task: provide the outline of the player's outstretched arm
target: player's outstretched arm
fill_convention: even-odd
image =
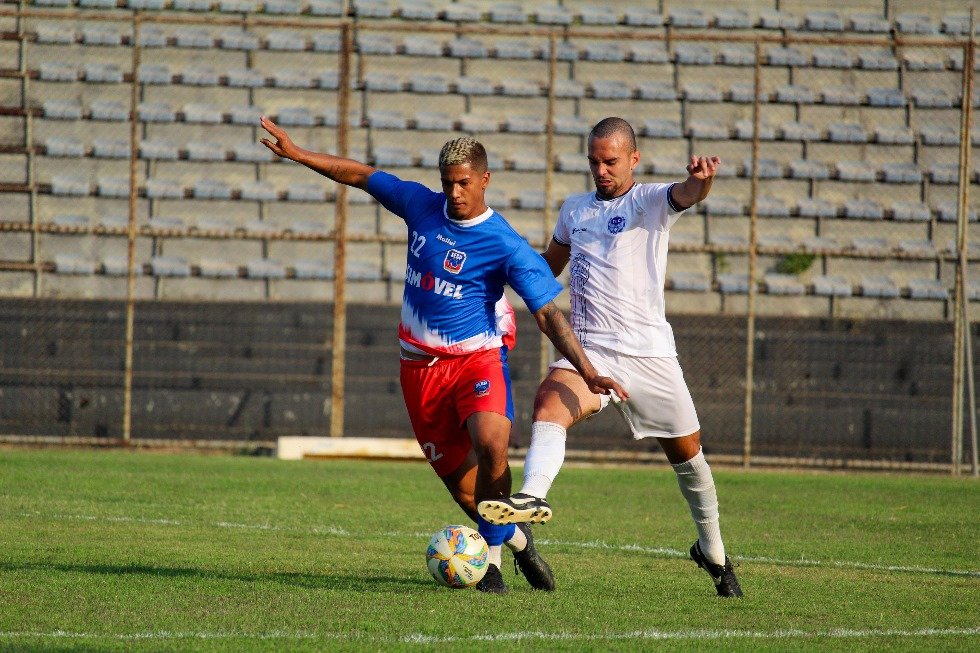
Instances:
[[[591,391],[596,394],[609,394],[611,390],[622,399],[628,399],[629,395],[618,382],[610,377],[600,376],[586,355],[563,313],[553,302],[550,302],[534,313],[539,329],[547,336],[557,349],[575,368],[582,376]]]
[[[295,161],[336,182],[366,190],[368,178],[376,169],[360,162],[323,153],[319,153],[304,149],[296,145],[289,136],[287,132],[267,117],[262,116],[260,124],[272,137],[259,139],[262,143],[280,157]]]
[[[712,183],[721,160],[717,156],[707,157],[699,157],[692,155],[691,162],[686,166],[689,177],[683,182],[674,185],[671,190],[673,200],[675,205],[688,208],[703,200],[709,194]]]

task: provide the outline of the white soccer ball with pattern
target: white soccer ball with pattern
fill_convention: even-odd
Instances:
[[[488,567],[489,548],[483,537],[475,529],[462,525],[451,525],[443,528],[434,534],[430,540],[426,556],[428,569],[436,581],[442,585],[453,588],[463,588],[473,586],[483,578]]]

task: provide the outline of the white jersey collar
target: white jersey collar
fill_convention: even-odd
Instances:
[[[444,203],[443,211],[445,218],[455,225],[460,227],[467,228],[474,227],[490,218],[493,213],[493,208],[488,207],[486,211],[476,217],[465,220],[459,220],[452,218],[448,215],[448,201]]]

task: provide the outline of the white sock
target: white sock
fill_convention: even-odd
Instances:
[[[526,494],[544,499],[563,463],[565,454],[566,429],[559,425],[551,422],[536,421],[532,425],[530,445],[526,457],[524,468],[524,483],[520,492]]]
[[[720,532],[718,503],[716,491],[711,470],[703,455],[703,451],[699,450],[698,454],[686,462],[672,466],[677,476],[679,488],[687,501],[698,532],[701,550],[709,561],[715,564],[723,565],[725,561],[725,551]]]
[[[505,542],[506,546],[513,552],[519,552],[524,550],[527,545],[527,538],[524,533],[520,528],[516,528],[513,536]]]
[[[502,550],[502,545],[494,545],[487,548],[489,549],[488,560],[489,564],[495,565],[499,569],[501,568]]]

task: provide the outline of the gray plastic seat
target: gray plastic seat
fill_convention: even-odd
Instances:
[[[211,124],[221,123],[223,120],[223,114],[221,109],[214,105],[200,102],[192,102],[184,105],[182,112],[185,121],[189,122]]]
[[[176,142],[166,138],[158,137],[159,138],[142,140],[139,145],[139,157],[146,160],[178,160],[181,148]]]
[[[263,162],[271,162],[279,160],[275,154],[265,146],[260,143],[249,142],[233,145],[231,150],[235,160],[239,161],[254,162],[258,163]]]
[[[790,174],[793,178],[819,180],[824,180],[829,179],[829,170],[825,163],[817,161],[801,159],[790,162]]]
[[[167,256],[161,255],[152,257],[150,263],[151,272],[153,276],[164,277],[188,277],[191,273],[191,267],[184,257],[174,256]]]
[[[708,292],[711,288],[710,281],[706,273],[686,271],[678,271],[670,275],[670,289],[675,291],[696,292]]]
[[[675,48],[675,56],[677,64],[692,65],[713,65],[715,62],[715,54],[713,50],[704,44],[694,43],[678,43]]]
[[[224,144],[211,141],[194,140],[186,144],[185,149],[189,160],[194,161],[223,161],[227,159],[227,154]]]
[[[82,118],[83,114],[83,108],[80,102],[72,100],[49,99],[44,101],[42,105],[43,116],[48,119],[78,120]]]
[[[656,138],[683,138],[683,133],[679,121],[666,119],[648,119],[643,122],[643,132],[645,136]]]
[[[173,34],[177,47],[186,48],[209,49],[214,47],[215,41],[214,37],[207,29],[196,27],[189,27],[179,26],[174,29]]]
[[[129,107],[120,101],[108,100],[95,100],[90,105],[90,115],[93,120],[118,121],[127,121],[129,118]]]
[[[217,86],[220,80],[220,75],[214,68],[204,65],[194,65],[188,67],[181,72],[181,81],[185,84],[195,86]]]
[[[766,288],[766,292],[771,295],[784,295],[795,296],[804,295],[806,291],[806,287],[798,276],[790,274],[770,273],[764,274],[764,283]]]
[[[884,218],[884,209],[880,203],[870,199],[850,199],[845,201],[844,206],[845,217],[852,218],[874,220],[879,220]]]
[[[290,30],[273,30],[266,34],[265,41],[266,46],[269,50],[276,51],[301,51],[305,50],[307,46],[306,37],[302,34],[296,31]],[[374,37],[378,35],[369,35],[361,34],[358,38],[358,47],[359,51],[363,52],[361,41],[369,37]],[[393,54],[393,45],[391,52],[382,52],[385,54]],[[385,39],[389,46],[391,40]]]
[[[317,202],[325,202],[327,198],[326,190],[318,184],[303,182],[301,183],[292,183],[287,186],[286,191],[286,199],[292,201]]]
[[[947,300],[951,297],[949,290],[941,280],[930,278],[915,278],[908,281],[909,298],[914,299]]]
[[[843,276],[837,275],[814,275],[811,279],[814,294],[817,295],[831,297],[848,297],[853,296],[853,286]]]
[[[79,275],[94,274],[97,269],[97,264],[95,260],[80,254],[74,253],[59,253],[54,255],[54,268],[56,273],[61,274],[70,274]]]
[[[232,87],[247,88],[257,88],[265,86],[266,82],[265,74],[255,69],[249,68],[236,68],[225,71],[225,76],[228,86]]]
[[[233,30],[227,30],[219,34],[218,39],[218,44],[221,49],[234,50],[251,51],[259,49],[261,45],[261,41],[258,35],[241,29],[235,29]]]
[[[862,278],[860,284],[862,296],[884,298],[895,298],[900,296],[900,289],[891,277],[887,275],[867,275]]]
[[[68,63],[45,61],[40,64],[39,69],[39,77],[42,81],[71,82],[77,81],[79,77],[79,72],[77,67]]]
[[[179,181],[173,179],[163,178],[148,178],[145,183],[145,190],[147,198],[156,199],[182,199],[184,196],[184,190]]]
[[[249,278],[266,279],[282,279],[286,278],[286,267],[278,259],[252,259],[246,262],[246,273]]]
[[[747,274],[733,273],[725,273],[717,275],[717,279],[720,292],[724,294],[747,294],[749,291],[749,279]]]
[[[279,198],[279,194],[276,188],[271,182],[263,180],[259,180],[243,183],[239,189],[241,198],[245,200],[258,201],[274,201]]]
[[[141,63],[137,69],[137,74],[140,82],[144,84],[159,85],[170,85],[173,81],[173,74],[169,65],[158,63]]]
[[[892,215],[895,220],[908,221],[928,221],[931,217],[931,211],[928,206],[921,202],[901,201],[897,201],[892,204]]]
[[[858,123],[842,122],[832,122],[827,125],[828,138],[833,142],[840,143],[865,143],[869,140],[868,135],[863,126]]]
[[[130,195],[130,181],[128,177],[106,176],[101,176],[97,179],[96,186],[96,192],[100,197],[121,198],[128,198]],[[127,157],[128,155],[128,146],[127,148]]]
[[[796,212],[801,216],[816,218],[832,218],[837,217],[837,207],[832,203],[826,200],[812,197],[803,197],[796,201]]]
[[[413,157],[405,148],[389,146],[374,148],[374,161],[376,166],[383,167],[409,167],[413,165]]]
[[[224,200],[231,199],[232,195],[232,190],[230,185],[223,180],[217,179],[209,179],[205,178],[196,180],[192,187],[192,193],[194,198],[203,199],[213,199]]]
[[[384,110],[377,109],[368,111],[367,118],[369,126],[374,128],[404,130],[408,125],[408,120],[401,112],[394,110]]]
[[[507,115],[505,122],[507,131],[515,133],[540,134],[545,133],[546,126],[544,117],[539,115],[517,114]]]
[[[123,139],[97,138],[93,140],[92,151],[93,156],[98,158],[119,159],[125,159],[130,157],[130,141]]]

